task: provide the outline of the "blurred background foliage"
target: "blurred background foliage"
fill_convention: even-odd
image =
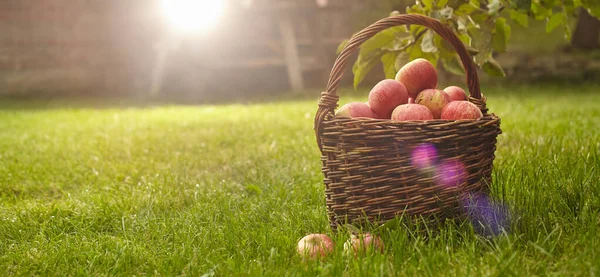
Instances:
[[[541,58],[546,53],[598,50],[600,3],[584,0],[570,1],[540,0],[421,0],[414,3],[403,1],[382,1],[378,8],[388,11],[394,9],[389,16],[397,15],[404,11],[408,14],[417,14],[435,18],[454,31],[470,52],[476,65],[489,76],[506,77],[505,66],[510,70],[525,66],[506,59],[501,62],[497,60],[499,54],[508,52],[513,28],[519,40],[513,45],[522,51],[534,53]],[[394,27],[376,34],[362,45],[352,71],[354,75],[354,87],[358,86],[368,74],[377,64],[381,64],[386,78],[393,78],[398,70],[409,61],[418,58],[426,58],[436,66],[444,68],[447,72],[457,75],[464,75],[464,69],[452,46],[431,30],[418,25],[406,25]],[[530,63],[530,57],[523,59],[533,71],[555,70],[556,66],[564,65],[565,59],[561,60],[560,65],[545,63],[540,67]],[[561,47],[559,38],[550,34],[555,30],[563,36],[563,43],[571,43],[566,47]],[[381,13],[376,14],[365,12],[365,18],[381,17]],[[585,74],[588,67],[577,63],[573,68],[582,68]],[[338,53],[344,47],[347,41],[343,41],[338,48]],[[511,56],[519,55],[513,47]],[[587,58],[595,59],[593,52]]]

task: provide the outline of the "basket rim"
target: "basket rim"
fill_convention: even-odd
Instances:
[[[416,123],[420,123],[427,126],[427,123],[442,123],[465,122],[474,122],[494,120],[500,119],[500,117],[493,113],[491,114],[487,114],[479,118],[475,119],[460,119],[456,120],[442,119],[420,120],[409,120],[397,121],[389,119],[383,119],[363,117],[335,117],[330,119],[326,119],[323,123],[330,122],[350,122],[354,121],[359,122],[377,122],[396,125],[408,125]]]
[[[370,25],[359,32],[353,35],[337,57],[331,71],[326,89],[321,95],[314,121],[314,129],[318,146],[322,151],[321,136],[321,125],[325,120],[330,120],[338,104],[339,97],[337,91],[348,59],[354,51],[360,47],[363,43],[378,33],[386,29],[396,26],[408,24],[420,25],[428,28],[439,35],[453,46],[465,70],[466,79],[469,93],[468,101],[474,103],[481,111],[485,116],[487,113],[486,100],[481,93],[477,71],[475,64],[473,60],[465,46],[452,29],[448,27],[438,20],[428,16],[415,14],[404,14],[384,18]]]

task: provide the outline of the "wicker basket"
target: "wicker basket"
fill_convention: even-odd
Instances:
[[[474,193],[485,193],[489,191],[497,135],[501,133],[500,120],[496,115],[488,113],[485,103],[485,98],[481,96],[476,68],[466,48],[453,32],[438,21],[422,15],[400,15],[379,20],[353,36],[336,60],[330,75],[326,91],[322,93],[314,124],[317,140],[322,156],[326,201],[330,223],[334,231],[341,224],[350,223],[358,226],[363,223],[380,224],[400,215],[445,219],[465,216],[463,198]],[[476,120],[439,120],[396,122],[389,120],[362,118],[335,118],[334,113],[338,103],[337,89],[349,56],[364,42],[377,33],[387,28],[405,24],[416,24],[426,26],[437,33],[454,47],[464,66],[470,95],[469,100],[480,108],[484,116]],[[434,156],[430,161],[435,162],[431,167],[423,168],[415,165],[414,151],[424,147],[430,147]],[[455,183],[449,185],[441,181],[439,167],[448,162],[460,165],[457,176],[451,176]]]

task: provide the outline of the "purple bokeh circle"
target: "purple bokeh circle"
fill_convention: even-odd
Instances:
[[[446,160],[441,163],[439,167],[436,168],[436,177],[438,184],[446,187],[457,186],[461,184],[465,181],[466,175],[465,167],[459,161],[453,160]]]
[[[434,145],[429,143],[425,144],[422,144],[416,147],[412,152],[411,157],[411,161],[413,166],[419,169],[424,169],[429,168],[435,165],[437,158],[437,151]]]

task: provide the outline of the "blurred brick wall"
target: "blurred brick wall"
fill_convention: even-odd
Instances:
[[[136,95],[147,96],[152,86],[152,74],[161,50],[172,45],[164,19],[160,16],[156,0],[1,0],[0,5],[0,95],[28,95],[41,96],[64,95]],[[285,66],[265,68],[222,67],[223,64],[236,63],[240,60],[277,54],[278,28],[273,17],[279,15],[249,12],[226,16],[217,29],[208,37],[185,38],[169,55],[163,76],[163,92],[161,96],[209,98],[213,96],[229,97],[260,92],[280,93],[289,89]],[[354,30],[354,19],[348,16],[348,11],[336,11],[321,15],[323,29],[320,33],[326,37],[348,37]],[[312,31],[300,23],[307,18],[297,10],[289,13],[298,25],[297,32],[305,41]],[[305,80],[308,87],[323,87],[322,72],[306,72]],[[326,64],[325,75],[333,64],[337,44],[330,44],[326,50],[330,59]],[[299,51],[306,54],[313,50],[306,46],[300,46]],[[329,3],[346,3],[351,0],[336,0]]]
[[[139,5],[145,1],[64,0],[2,0],[0,4],[0,94],[30,94],[41,93],[50,95],[56,94],[109,93],[122,93],[143,86],[147,56],[152,54],[152,43],[155,39],[157,28],[148,23],[153,23],[151,5]]]

